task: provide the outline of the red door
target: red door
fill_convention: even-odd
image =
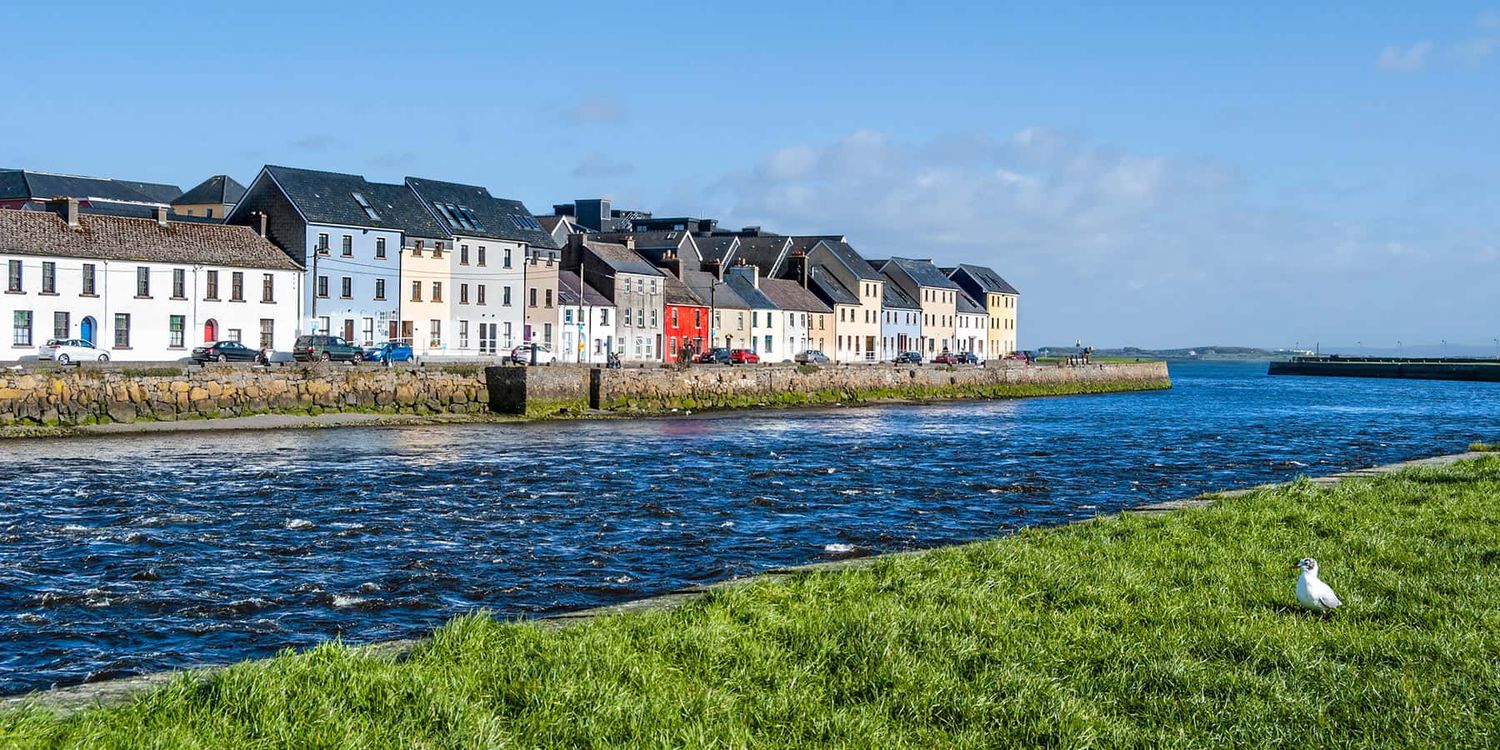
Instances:
[[[213,342],[218,341],[218,326],[215,320],[209,319],[204,326],[204,343]]]

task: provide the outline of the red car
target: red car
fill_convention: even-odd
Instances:
[[[756,364],[760,363],[760,359],[757,353],[752,350],[744,349],[735,349],[730,352],[730,364]]]
[[[958,355],[945,352],[934,357],[931,361],[935,364],[945,364],[952,365],[962,363],[962,358]]]

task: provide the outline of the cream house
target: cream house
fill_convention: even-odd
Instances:
[[[961,288],[928,260],[899,258],[874,262],[903,292],[921,305],[921,334],[919,338],[919,348],[924,357],[929,358],[942,352],[956,352],[957,298]]]

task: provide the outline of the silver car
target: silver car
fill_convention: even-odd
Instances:
[[[108,353],[98,348],[91,342],[81,339],[49,339],[44,345],[38,348],[38,360],[53,360],[62,365],[66,365],[70,363],[87,361],[108,362],[110,358]]]

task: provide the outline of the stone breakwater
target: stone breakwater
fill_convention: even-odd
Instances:
[[[487,371],[492,411],[541,417],[577,414],[585,408],[621,414],[658,414],[676,411],[908,400],[979,399],[1133,391],[1170,388],[1166,363],[1154,362],[1070,366],[1030,365],[1006,361],[982,367],[904,366],[772,366],[606,369],[492,367]]]
[[[397,414],[484,413],[489,407],[483,368],[475,367],[468,370],[356,368],[336,365],[294,365],[275,369],[216,366],[194,369],[160,368],[136,372],[86,368],[0,374],[0,425],[74,426],[118,422],[187,420],[266,414],[319,414],[333,412],[377,412]]]

